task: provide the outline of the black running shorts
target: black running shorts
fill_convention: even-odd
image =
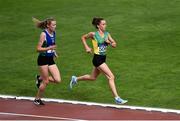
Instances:
[[[47,66],[55,64],[53,57],[54,56],[43,56],[39,55],[37,61],[38,66],[49,65]]]
[[[94,66],[97,67],[98,67],[106,61],[106,55],[100,55],[94,54],[93,60],[92,61]]]

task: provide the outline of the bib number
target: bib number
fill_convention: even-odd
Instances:
[[[48,50],[47,53],[53,53],[55,51],[53,50]]]
[[[108,47],[104,44],[101,44],[99,47],[99,52],[105,52],[106,51],[106,47]]]

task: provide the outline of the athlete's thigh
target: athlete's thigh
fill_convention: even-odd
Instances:
[[[107,65],[108,64],[104,63],[102,64],[98,67],[97,68],[104,74],[109,78],[113,76],[114,76],[110,69]]]
[[[39,68],[40,74],[43,80],[48,80],[49,76],[48,67],[48,65],[45,65],[37,67]]]
[[[55,81],[60,81],[61,79],[59,70],[56,64],[51,65],[49,67],[49,71],[51,74],[51,75]]]

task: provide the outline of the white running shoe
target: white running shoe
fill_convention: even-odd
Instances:
[[[76,76],[72,76],[71,78],[70,85],[69,86],[71,90],[75,84],[76,86],[77,82],[77,77]]]

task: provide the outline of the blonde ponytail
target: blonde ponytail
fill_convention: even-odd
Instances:
[[[41,21],[38,19],[34,17],[32,17],[32,20],[37,28],[43,29],[47,28],[47,22],[45,21]]]

